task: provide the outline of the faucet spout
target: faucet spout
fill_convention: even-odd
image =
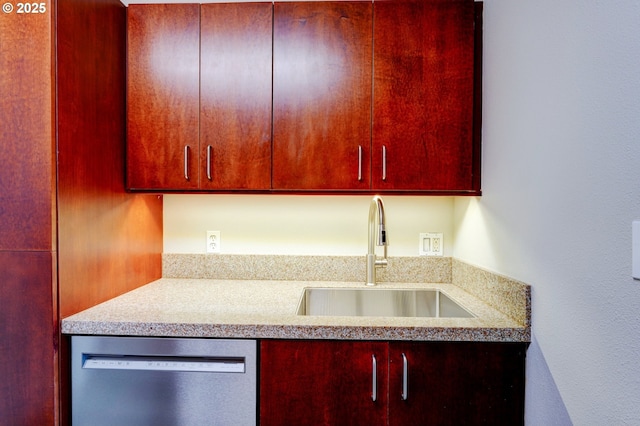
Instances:
[[[376,268],[387,266],[387,238],[385,224],[385,219],[384,204],[382,198],[376,194],[371,201],[369,210],[368,223],[368,241],[367,264],[367,276],[366,285],[371,286],[376,285]],[[383,259],[378,259],[375,252],[375,245],[384,246]],[[374,244],[374,234],[376,241]]]

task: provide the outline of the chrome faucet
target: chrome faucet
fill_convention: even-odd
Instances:
[[[371,201],[368,219],[368,242],[367,265],[367,275],[366,286],[372,286],[376,285],[376,268],[387,266],[387,239],[385,225],[385,217],[383,199],[376,194]],[[378,223],[377,236],[377,246],[384,246],[384,254],[382,259],[377,259],[374,242],[374,233],[376,233],[376,218]]]

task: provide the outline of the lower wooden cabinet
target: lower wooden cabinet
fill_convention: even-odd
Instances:
[[[379,392],[376,402],[372,398],[373,378],[372,374],[373,356],[377,356],[378,368],[378,389],[382,389],[381,385],[387,381],[387,369],[383,367],[387,357],[387,345],[382,342],[336,341],[273,340],[261,342],[260,365],[260,425],[363,425],[374,426],[386,424],[387,407],[386,392]]]
[[[524,424],[524,399],[526,343],[422,342],[395,342],[292,340],[266,340],[261,342],[260,369],[260,425],[519,425]]]
[[[526,343],[429,342],[394,342],[389,344],[389,425],[524,425],[524,400]],[[407,382],[406,401],[402,396],[403,380]],[[403,353],[406,358],[407,374],[403,374],[404,364]]]

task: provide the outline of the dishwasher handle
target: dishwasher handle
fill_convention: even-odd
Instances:
[[[82,364],[82,369],[103,370],[124,370],[182,372],[239,373],[246,373],[245,358],[237,358],[193,357],[171,356],[149,356],[127,355],[90,355],[84,354]]]

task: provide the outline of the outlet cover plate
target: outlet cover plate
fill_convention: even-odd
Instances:
[[[220,235],[220,231],[207,231],[206,236],[206,253],[220,253],[220,241],[221,243]]]
[[[419,233],[419,255],[424,256],[443,256],[443,233]]]

